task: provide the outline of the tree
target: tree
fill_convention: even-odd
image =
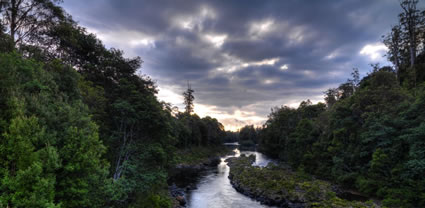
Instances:
[[[78,92],[77,83],[81,76],[73,69],[63,65],[57,61],[42,64],[34,60],[27,60],[18,54],[0,54],[0,107],[0,131],[2,135],[0,144],[1,162],[8,165],[1,165],[2,183],[7,190],[2,189],[0,192],[7,194],[12,198],[5,199],[14,205],[18,204],[12,200],[26,203],[15,207],[45,207],[61,201],[61,207],[69,208],[74,207],[103,207],[106,192],[105,191],[108,163],[102,158],[106,149],[98,137],[98,127],[91,119],[88,108],[81,101],[81,97]],[[44,205],[34,205],[38,201]],[[14,166],[19,165],[19,170]]]
[[[347,80],[347,82],[342,84],[337,88],[331,88],[324,92],[325,96],[325,101],[328,108],[329,110],[338,100],[347,98],[351,96],[352,96],[359,86],[360,82],[360,76],[359,71],[357,68],[353,68],[353,70],[351,74],[352,78]]]
[[[358,68],[353,68],[353,70],[351,74],[352,78],[353,79],[348,79],[348,82],[352,85],[353,89],[353,91],[354,93],[359,86],[360,82],[360,74]]]
[[[0,161],[0,206],[5,207],[61,207],[56,205],[54,201],[55,193],[55,186],[56,178],[54,173],[60,166],[60,160],[56,148],[46,143],[45,129],[41,128],[36,117],[27,117],[20,115],[12,120],[10,125],[6,132],[0,135],[1,140],[0,145],[0,155],[2,159]],[[22,115],[22,112],[17,113]]]
[[[288,159],[291,164],[295,167],[302,165],[307,165],[307,168],[312,168],[313,164],[315,164],[311,161],[315,158],[312,157],[312,150],[313,144],[317,138],[315,134],[314,124],[311,120],[307,119],[303,119],[299,121],[297,126],[294,131],[290,136],[288,143],[288,147],[286,153]]]
[[[55,22],[55,20],[64,18],[64,13],[62,9],[55,4],[62,2],[59,0],[2,0],[0,3],[0,13],[2,16],[2,24],[6,26],[7,33],[9,34],[15,46],[16,45],[26,41],[34,41],[45,33]]]
[[[10,52],[12,51],[14,46],[13,45],[11,38],[5,32],[4,34],[4,29],[2,25],[0,23],[0,53],[6,52]]]
[[[253,125],[247,125],[240,129],[239,136],[239,141],[240,145],[245,146],[255,146],[255,145],[257,142],[257,133]]]
[[[194,91],[191,87],[189,83],[188,84],[188,89],[183,93],[184,99],[185,108],[185,112],[189,114],[193,112],[194,110],[194,94],[193,96]]]
[[[206,145],[218,145],[222,143],[223,137],[225,137],[224,126],[214,118],[212,118],[209,116],[208,116],[201,119],[205,126],[206,130],[204,137],[205,138],[203,142],[205,146]]]
[[[284,159],[285,155],[285,151],[287,147],[289,136],[295,129],[297,124],[299,121],[299,116],[297,110],[286,106],[272,108],[272,112],[268,115],[268,119],[264,125],[260,135],[260,150],[267,152],[270,156],[278,158]]]
[[[410,56],[410,66],[413,67],[415,63],[416,56],[418,43],[419,27],[421,23],[423,20],[423,18],[420,13],[416,6],[417,6],[418,0],[403,0],[400,4],[400,5],[403,10],[403,11],[399,16],[401,25],[406,36],[407,36],[409,52]]]
[[[387,56],[388,60],[392,62],[394,64],[398,79],[400,79],[401,56],[401,52],[403,49],[402,41],[402,37],[400,25],[395,25],[397,26],[394,26],[389,34],[385,36],[383,41],[389,50],[388,49]]]
[[[193,112],[193,91],[189,84],[187,113],[181,113],[173,112],[172,108],[157,100],[155,82],[148,77],[136,73],[142,64],[140,57],[125,58],[122,51],[114,48],[109,49],[93,34],[89,33],[56,5],[61,0],[0,0],[0,162],[0,207],[54,207],[59,206],[64,208],[83,207],[149,207],[155,204],[159,207],[168,207],[167,182],[167,170],[176,162],[174,152],[180,143],[189,149],[192,145],[205,146],[221,144],[224,133],[224,126],[213,118],[208,117],[201,119]]]
[[[328,108],[332,108],[332,107],[337,101],[339,97],[338,94],[338,90],[335,88],[332,88],[328,89],[328,90],[324,92],[325,96],[325,101]]]

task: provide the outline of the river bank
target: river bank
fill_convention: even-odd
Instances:
[[[372,201],[363,202],[357,201],[351,201],[345,200],[337,196],[338,189],[329,182],[320,180],[314,179],[308,175],[301,172],[293,172],[290,168],[283,165],[278,165],[270,164],[265,167],[251,166],[255,161],[255,155],[246,156],[241,154],[241,157],[233,157],[226,160],[227,164],[230,168],[229,178],[232,185],[239,192],[265,204],[272,206],[296,208],[307,207],[354,207],[358,208],[362,207],[380,207]]]
[[[188,149],[181,150],[176,152],[176,164],[168,170],[168,179],[169,189],[170,195],[173,200],[173,207],[176,208],[181,207],[186,205],[187,201],[186,197],[186,193],[191,190],[196,189],[196,184],[197,180],[201,175],[204,172],[209,168],[212,168],[218,165],[221,161],[221,157],[225,155],[234,154],[231,148],[228,148],[224,146],[218,146],[214,147],[196,147]]]

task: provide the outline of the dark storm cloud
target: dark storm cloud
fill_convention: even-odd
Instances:
[[[367,64],[386,60],[382,58],[372,59],[366,54],[358,54],[366,44],[378,44],[382,35],[388,32],[391,25],[395,24],[400,10],[397,0],[382,0],[360,1],[356,0],[286,1],[208,1],[190,0],[186,1],[160,0],[150,1],[128,0],[123,1],[107,0],[77,1],[65,1],[64,7],[81,24],[96,32],[106,45],[119,48],[132,55],[139,55],[144,61],[142,70],[156,80],[161,88],[165,88],[180,95],[189,80],[196,91],[196,99],[199,104],[217,107],[219,111],[231,114],[236,110],[256,112],[258,117],[263,117],[273,105],[292,104],[308,98],[318,100],[324,90],[346,80],[353,67],[358,67],[364,75],[369,69]],[[241,122],[237,117],[225,119]]]

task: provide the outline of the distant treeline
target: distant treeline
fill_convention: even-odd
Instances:
[[[313,104],[308,100],[301,103],[297,109],[286,107],[277,107],[273,109],[261,130],[257,131],[258,137],[251,141],[259,140],[259,150],[269,155],[287,162],[295,168],[339,183],[346,187],[356,189],[366,194],[383,199],[383,205],[390,207],[425,207],[425,48],[425,11],[416,9],[417,1],[407,0],[401,2],[402,12],[399,16],[400,21],[384,39],[389,51],[387,56],[395,67],[381,67],[373,64],[371,72],[361,79],[357,69],[353,69],[352,78],[335,89],[330,89],[325,92],[325,103]]]
[[[224,142],[231,143],[238,142],[241,146],[248,147],[254,147],[258,142],[258,132],[262,129],[258,128],[255,128],[254,125],[246,125],[237,131],[233,132],[234,131],[226,131],[225,133]]]
[[[60,7],[57,0],[1,0],[0,6],[0,207],[61,207],[65,208],[78,207],[171,207],[166,181],[168,169],[176,163],[176,149],[221,144],[224,136],[224,127],[215,119],[210,117],[200,118],[195,114],[190,114],[194,102],[185,113],[180,113],[167,103],[159,102],[156,96],[157,87],[149,77],[136,73],[142,63],[140,58],[124,58],[123,52],[117,49],[107,49],[98,38],[81,27]]]

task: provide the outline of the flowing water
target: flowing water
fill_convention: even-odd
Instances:
[[[240,151],[236,147],[234,155],[229,155],[225,157],[221,158],[221,162],[216,169],[208,170],[206,174],[201,177],[197,185],[197,189],[190,191],[187,195],[188,203],[187,207],[192,208],[262,208],[270,206],[263,205],[256,201],[236,191],[232,186],[228,178],[229,172],[229,167],[224,160],[230,157],[238,157],[242,154],[250,155],[255,154],[257,159],[253,165],[262,166],[266,166],[269,162],[273,162],[264,155],[255,151]]]
[[[270,162],[274,163],[276,162],[261,153],[256,151],[240,151],[237,147],[237,143],[226,144],[235,148],[234,150],[235,154],[226,156],[221,158],[221,163],[215,168],[210,169],[203,174],[197,183],[197,189],[191,191],[186,195],[187,199],[187,207],[190,208],[265,208],[270,206],[260,204],[260,202],[254,200],[236,191],[232,186],[228,177],[230,169],[225,160],[230,157],[238,157],[242,154],[249,155],[255,154],[256,160],[252,165],[265,167]],[[349,192],[345,192],[338,197],[352,201],[352,200],[365,201],[370,199],[358,194]]]

